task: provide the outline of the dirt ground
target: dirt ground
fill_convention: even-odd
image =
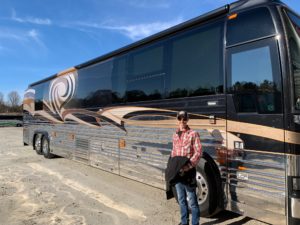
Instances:
[[[33,151],[31,146],[23,146],[22,137],[22,128],[0,128],[0,225],[112,225],[177,225],[179,221],[179,211],[175,200],[166,201],[164,191],[88,166],[62,158],[46,159]],[[261,225],[265,223],[224,211],[215,218],[206,219],[201,217],[201,224],[225,224],[235,225],[242,224]]]

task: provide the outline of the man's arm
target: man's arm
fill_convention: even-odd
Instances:
[[[194,154],[191,156],[190,161],[189,163],[182,168],[184,170],[182,171],[187,171],[197,166],[198,163],[202,155],[202,146],[200,141],[200,137],[198,133],[199,132],[195,132],[195,136],[193,138],[192,142],[192,146],[194,150]]]
[[[196,167],[202,155],[202,146],[200,141],[200,137],[198,132],[195,132],[194,140],[193,143],[194,153],[190,160],[193,167]]]

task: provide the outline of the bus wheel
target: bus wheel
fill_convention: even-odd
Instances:
[[[55,156],[51,153],[50,152],[49,140],[48,139],[45,135],[42,140],[42,152],[45,158],[50,159],[54,157]]]
[[[216,184],[213,179],[214,175],[211,169],[210,168],[209,164],[203,157],[197,167],[196,180],[197,178],[197,191],[198,201],[200,208],[200,212],[202,217],[208,217],[214,215],[217,211],[218,200],[217,199],[217,189]]]
[[[34,149],[38,155],[41,155],[42,153],[42,148],[41,143],[42,139],[41,141],[42,136],[40,134],[36,134],[34,140]]]

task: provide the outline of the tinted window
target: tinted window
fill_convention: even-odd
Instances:
[[[163,46],[159,46],[157,47],[150,48],[146,49],[143,49],[137,52],[132,54],[132,67],[129,75],[131,79],[132,78],[140,77],[141,75],[145,75],[161,71],[163,68]]]
[[[114,60],[113,64],[112,83],[112,103],[123,103],[125,99],[124,100],[126,88],[126,77],[128,72],[127,71],[127,58],[125,55],[124,57],[120,57]]]
[[[81,107],[102,107],[111,104],[112,100],[112,61],[110,60],[93,65],[89,66],[78,71],[78,87],[77,92],[75,97],[77,105]],[[73,102],[74,104],[74,99]]]
[[[287,13],[288,17],[286,15],[285,18],[288,38],[289,48],[292,66],[291,65],[292,69],[294,84],[294,96],[295,108],[299,110],[300,110],[300,18],[295,15],[295,14],[289,12]]]
[[[227,44],[228,46],[242,42],[244,42],[255,39],[271,35],[276,33],[270,12],[267,8],[259,8],[257,9],[240,13],[238,13],[235,19],[228,20],[227,27]]]
[[[223,92],[223,22],[218,22],[211,25],[206,25],[199,28],[190,29],[172,37],[168,37],[154,44],[150,44],[143,46],[131,51],[125,55],[119,56],[108,61],[96,64],[79,70],[77,95],[68,103],[68,107],[93,107],[106,106],[113,104],[142,101],[157,100],[165,98],[167,89],[169,98],[215,94]]]
[[[273,40],[266,40],[233,48],[229,50],[229,67],[228,92],[233,94],[233,96],[237,112],[247,112],[270,113],[277,113],[281,112],[281,98],[280,71],[277,48],[276,47],[276,42]]]
[[[35,109],[36,111],[41,110],[43,110],[43,102],[45,98],[44,97],[48,92],[48,90],[49,82],[43,82],[45,83],[41,83],[33,87],[33,88],[35,91]]]
[[[161,44],[157,46],[147,46],[134,52],[130,56],[129,67],[126,82],[126,93],[125,100],[129,102],[138,101],[142,101],[160,99],[164,98],[165,82],[165,74],[166,76],[164,65],[164,48]]]
[[[197,28],[183,34],[177,36],[171,40],[171,47],[170,54],[171,58],[170,79],[169,98],[206,95],[214,94],[222,92],[223,78],[222,62],[223,52],[223,23],[215,23],[215,24]]]

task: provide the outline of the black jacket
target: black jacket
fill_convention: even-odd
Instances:
[[[167,199],[170,199],[177,196],[176,195],[175,184],[179,182],[181,182],[188,185],[192,187],[196,187],[197,186],[196,177],[196,169],[194,168],[186,172],[180,173],[181,168],[190,161],[189,158],[180,156],[176,156],[174,157],[169,157],[168,163],[165,172],[166,191],[166,195]]]

